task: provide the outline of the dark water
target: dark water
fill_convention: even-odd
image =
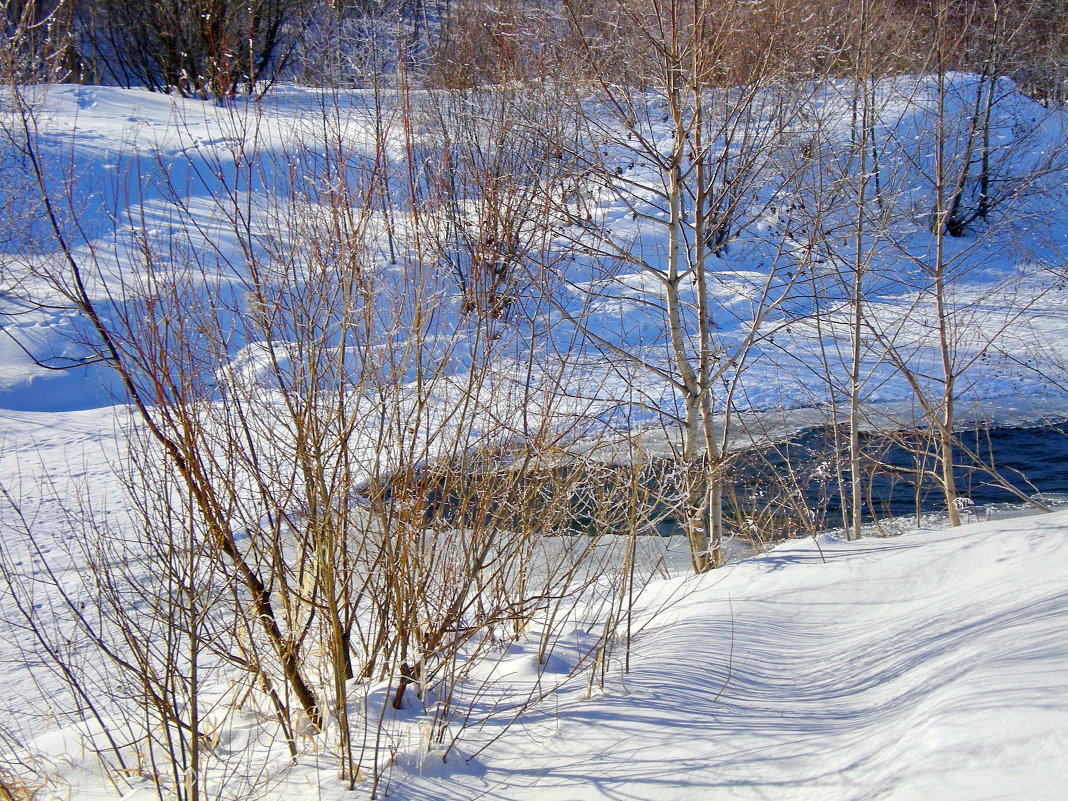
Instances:
[[[449,482],[428,478],[427,523],[436,518],[466,525],[479,523],[505,529],[524,525],[517,510],[530,509],[532,502],[559,512],[537,517],[539,530],[561,534],[615,534],[637,523],[639,530],[669,536],[684,533],[674,513],[685,494],[678,469],[667,462],[652,465],[637,481],[643,498],[631,508],[635,490],[633,470],[626,466],[603,466],[601,472],[586,476],[566,466],[540,476],[511,474],[504,486],[473,475],[471,490],[458,494]],[[844,431],[836,444],[833,429],[812,429],[788,441],[736,454],[727,470],[724,503],[726,532],[744,540],[769,542],[841,527],[843,487],[848,501],[850,478]],[[1068,501],[1068,423],[1057,426],[972,430],[958,434],[962,446],[955,458],[958,493],[967,505],[964,520],[980,518],[999,506],[1022,506],[1028,497],[1041,495]],[[939,469],[931,444],[922,437],[900,434],[863,436],[863,508],[865,521],[945,512],[945,502],[934,473]]]
[[[765,529],[777,522],[788,536],[807,528],[832,528],[841,524],[842,482],[848,487],[851,478],[845,456],[835,457],[834,433],[827,429],[813,429],[785,443],[745,453],[732,471],[729,515],[736,526],[742,529],[756,517]],[[959,432],[960,447],[954,459],[958,493],[968,513],[980,514],[997,505],[1025,503],[1025,497],[1068,495],[1068,427],[1064,424],[1043,427],[982,429]],[[864,512],[867,520],[945,511],[945,501],[932,471],[940,469],[931,446],[921,437],[900,434],[892,437],[868,435],[861,440],[865,456],[862,479],[864,488]],[[844,432],[839,446],[845,449]]]

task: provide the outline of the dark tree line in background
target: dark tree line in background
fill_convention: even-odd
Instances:
[[[18,62],[23,76],[142,87],[189,96],[232,96],[240,92],[262,92],[280,78],[315,84],[358,84],[366,82],[370,63],[387,72],[402,64],[429,86],[452,88],[540,77],[581,66],[572,56],[592,43],[614,53],[616,73],[621,83],[650,81],[618,45],[640,33],[611,25],[626,0],[583,0],[569,4],[551,0],[265,0],[7,0],[3,3],[7,57]],[[746,76],[763,69],[760,42],[778,40],[780,66],[797,77],[832,74],[848,75],[859,38],[888,72],[907,73],[928,62],[934,29],[942,27],[953,34],[942,38],[949,48],[940,57],[946,69],[980,72],[994,46],[998,49],[1000,72],[1016,80],[1024,91],[1050,104],[1063,102],[1068,68],[1068,3],[1063,0],[880,0],[869,10],[863,31],[858,24],[860,0],[766,0],[742,4],[721,0],[722,13],[717,15],[730,30],[706,30],[708,37],[722,38],[728,32],[733,48],[719,48],[712,83],[744,84]],[[17,44],[11,34],[22,31]]]

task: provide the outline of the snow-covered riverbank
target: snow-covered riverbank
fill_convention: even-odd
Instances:
[[[1058,801],[1068,781],[1068,512],[848,543],[829,538],[796,542],[709,576],[669,580],[650,587],[640,603],[644,629],[637,635],[629,675],[616,670],[604,694],[586,701],[577,690],[516,724],[492,750],[469,766],[455,765],[423,777],[405,776],[397,796],[406,799],[568,799],[691,799],[950,800],[973,801],[983,798]]]

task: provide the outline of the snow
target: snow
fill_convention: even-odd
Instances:
[[[586,701],[576,691],[549,709],[522,720],[471,768],[452,768],[447,775],[416,778],[399,796],[411,799],[711,799],[961,799],[1061,799],[1068,782],[1068,542],[1068,513],[1060,513],[848,543],[831,538],[791,543],[715,574],[661,582],[648,588],[640,603],[642,628],[634,640],[630,674],[615,670],[603,693]]]
[[[899,799],[1061,801],[1068,775],[1068,511],[942,530],[932,528],[848,543],[832,536],[791,542],[703,577],[684,576],[686,556],[676,542],[643,541],[641,569],[648,582],[637,598],[628,645],[619,622],[604,673],[591,669],[598,632],[583,627],[618,591],[611,553],[589,570],[583,595],[539,664],[537,642],[544,619],[473,667],[457,697],[470,725],[446,756],[423,710],[388,711],[388,685],[354,681],[349,702],[371,738],[375,720],[384,720],[380,791],[399,799],[546,801],[698,799]],[[321,93],[281,88],[261,104],[223,106],[115,88],[58,86],[41,92],[40,145],[53,156],[49,181],[75,177],[70,209],[81,216],[77,253],[100,266],[89,285],[93,299],[112,302],[114,288],[138,288],[181,274],[182,251],[211,252],[221,270],[195,289],[233,300],[245,281],[222,181],[249,213],[253,230],[269,218],[292,159],[315,159]],[[76,512],[89,508],[121,528],[129,510],[123,476],[131,418],[112,375],[98,364],[55,373],[33,365],[28,352],[72,364],[86,355],[78,341],[85,322],[67,308],[23,306],[19,292],[39,299],[46,288],[5,271],[0,301],[7,338],[0,340],[0,556],[29,584],[86,592],[92,549],[78,539]],[[1014,424],[1067,415],[1068,297],[1061,255],[1068,233],[1056,177],[1023,197],[1029,224],[949,243],[957,283],[952,297],[959,358],[969,367],[961,384],[961,420]],[[473,362],[485,367],[486,416],[470,428],[492,443],[502,421],[560,414],[632,432],[678,404],[669,382],[586,347],[567,354],[574,333],[560,314],[525,306],[514,331],[503,328],[487,356],[462,333],[429,332],[447,368],[431,388],[429,419],[446,420]],[[922,186],[908,168],[911,145],[923,135],[929,80],[903,78],[880,85],[880,127],[896,143],[884,154],[900,204],[916,212],[887,242],[863,244],[887,279],[872,292],[871,314],[921,374],[935,361],[926,330],[932,304],[913,268],[929,250]],[[113,799],[85,731],[57,713],[60,682],[29,654],[28,635],[7,599],[0,615],[0,730],[25,750],[0,756],[0,768],[25,758],[50,782],[39,798]],[[823,423],[822,353],[847,359],[844,313],[829,307],[818,331],[803,315],[808,298],[797,298],[747,360],[741,444]],[[305,732],[293,764],[267,710],[252,702],[233,712],[229,687],[209,699],[227,722],[215,746],[233,797],[303,801],[368,797],[366,780],[352,794],[338,779],[334,742]],[[562,279],[566,308],[603,336],[669,372],[657,272],[579,257]],[[773,209],[778,185],[757,198],[750,228],[732,240],[712,288],[726,344],[749,331],[752,300],[773,271],[805,259],[801,239],[777,252],[773,240],[792,225],[789,215]],[[622,131],[607,158],[632,182],[629,197],[595,195],[590,204],[612,241],[659,266],[665,239],[654,224],[656,175],[626,152]],[[281,427],[271,386],[272,361],[298,361],[285,340],[258,341],[237,323],[210,380],[247,392],[263,412],[256,424]],[[999,133],[1002,166],[1034,167],[1063,133],[1064,120],[1013,94]],[[907,424],[914,410],[909,387],[873,344],[866,353],[869,425]],[[343,107],[336,139],[354,159],[378,156],[368,96],[354,91],[329,96]],[[816,94],[825,142],[849,139],[847,98],[830,86]],[[173,258],[152,271],[137,262],[136,236],[143,234]],[[132,775],[119,793],[127,801],[158,797],[149,781]],[[444,289],[434,298],[443,330],[457,323],[456,300]],[[385,319],[376,353],[396,345],[402,319]],[[650,451],[670,452],[673,436],[651,429],[644,436]],[[378,217],[368,223],[371,259],[386,248]],[[42,588],[33,601],[62,618],[62,606]],[[381,258],[377,275],[401,282],[405,271]],[[384,153],[402,158],[401,136],[387,130]],[[42,239],[24,259],[42,264],[52,257]],[[240,319],[240,303],[223,301],[222,323]],[[654,120],[646,134],[662,141],[668,131]],[[1030,120],[1029,134],[1017,136],[1011,120]],[[527,362],[536,388],[520,394]],[[986,354],[993,330],[999,334],[999,355]],[[0,190],[18,193],[18,181],[5,175]],[[524,351],[535,330],[549,341]],[[562,369],[552,358],[562,351],[575,360]],[[833,256],[848,263],[849,243]]]
[[[56,185],[73,176],[71,211],[80,217],[76,251],[101,273],[89,276],[91,295],[103,300],[107,284],[158,281],[183,274],[183,258],[197,252],[218,263],[220,288],[232,287],[238,295],[247,277],[233,214],[247,206],[257,248],[276,245],[258,227],[287,224],[263,199],[293,200],[292,164],[316,172],[324,135],[344,150],[351,169],[376,157],[374,99],[365,92],[325,93],[285,86],[258,103],[215,104],[107,87],[56,86],[42,91],[38,135]],[[957,394],[982,403],[1004,398],[1064,397],[1068,359],[1068,291],[1061,268],[1068,230],[1061,218],[1060,161],[1040,159],[1042,149],[1054,149],[1068,127],[1061,112],[1048,111],[1006,87],[997,122],[1004,129],[994,164],[1001,182],[1018,190],[1000,209],[1020,222],[990,225],[944,243],[953,284],[949,299],[958,365],[968,365]],[[729,241],[725,260],[712,259],[711,285],[718,339],[728,351],[745,334],[765,282],[774,290],[815,256],[825,273],[819,286],[795,286],[745,362],[743,406],[765,410],[828,403],[828,388],[818,386],[824,356],[848,363],[847,310],[835,311],[843,289],[828,277],[858,256],[848,233],[818,243],[814,227],[799,215],[810,189],[775,175],[753,187],[753,200],[741,216],[749,223]],[[580,256],[562,277],[569,313],[608,340],[645,355],[647,363],[671,372],[660,282],[666,243],[662,229],[646,219],[656,217],[663,176],[629,150],[628,138],[602,121],[607,143],[606,162],[626,168],[626,186],[618,192],[597,189],[587,201],[593,228],[604,227],[604,241],[573,230]],[[926,332],[933,306],[921,265],[932,253],[932,239],[923,218],[929,209],[929,171],[922,166],[934,79],[899,78],[878,84],[878,130],[888,141],[881,154],[883,196],[902,216],[883,237],[865,239],[860,255],[869,260],[871,318],[883,332],[900,338],[900,353],[921,375],[940,365]],[[11,342],[0,343],[0,407],[63,410],[106,407],[120,394],[107,372],[91,365],[61,375],[38,368]],[[78,318],[67,311],[27,310],[2,295],[6,327],[29,351],[67,365],[85,354],[68,340],[78,338]],[[583,395],[591,382],[606,406],[638,396],[670,414],[676,402],[672,387],[645,373],[614,381],[619,363],[576,373],[572,394]],[[900,403],[912,397],[908,383],[891,369],[880,344],[865,342],[866,403]],[[849,141],[850,112],[847,90],[830,86],[810,94],[825,150]],[[533,302],[516,313],[578,359],[572,325]],[[392,97],[387,97],[382,146],[398,166],[405,154]],[[581,248],[637,253],[653,270],[581,256]],[[136,242],[143,235],[160,246],[152,274],[147,276]],[[652,100],[644,134],[656,142],[670,139]],[[817,334],[808,321],[815,292],[825,305],[822,332]],[[947,79],[964,103],[973,80],[953,74]],[[387,248],[374,214],[369,222],[371,250]],[[394,224],[403,224],[402,177],[396,175]],[[848,221],[831,216],[823,227],[848,232]],[[434,152],[428,149],[422,169],[435,170]],[[232,357],[251,343],[233,338]],[[980,356],[997,335],[999,352]],[[313,218],[314,204],[298,211]]]

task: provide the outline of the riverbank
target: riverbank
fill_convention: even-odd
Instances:
[[[847,542],[832,536],[796,541],[715,574],[660,582],[643,594],[629,674],[616,667],[604,693],[588,700],[575,688],[536,714],[520,719],[489,752],[466,764],[460,758],[404,773],[399,796],[411,801],[483,798],[513,801],[734,799],[915,801],[926,798],[960,801],[991,797],[1037,801],[1058,801],[1068,781],[1068,696],[1064,691],[1068,652],[1062,629],[1068,605],[1068,511],[1049,515],[975,524],[952,530],[918,530],[893,538]]]

